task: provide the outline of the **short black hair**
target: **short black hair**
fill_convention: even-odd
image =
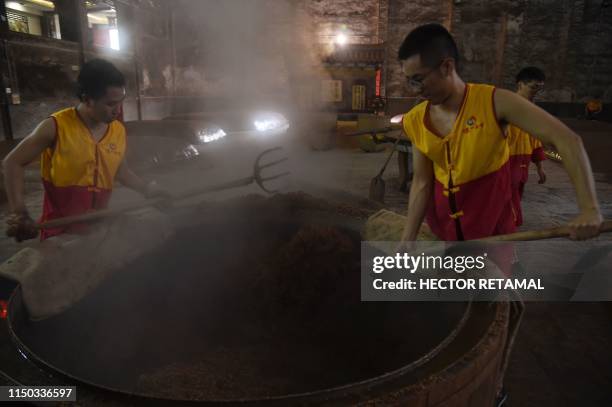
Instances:
[[[77,97],[82,101],[86,96],[95,100],[104,96],[108,87],[125,87],[125,76],[111,63],[102,59],[92,59],[83,65],[78,76],[77,83]]]
[[[517,74],[516,79],[517,83],[521,82],[542,81],[542,82],[546,80],[545,73],[540,69],[533,66],[529,66],[524,68]]]
[[[405,60],[415,55],[420,55],[424,65],[433,67],[444,59],[449,57],[454,59],[456,68],[459,66],[459,52],[455,41],[447,29],[443,25],[431,23],[433,24],[421,25],[413,30],[407,35],[399,49],[398,54],[399,61]]]

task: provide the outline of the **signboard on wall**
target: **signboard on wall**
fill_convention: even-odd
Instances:
[[[356,111],[360,111],[365,110],[366,106],[366,85],[352,85],[352,110]]]
[[[323,102],[342,102],[342,80],[322,80],[322,96]]]
[[[11,10],[7,10],[8,23],[10,31],[25,33],[30,33],[29,25],[27,16],[16,12]]]

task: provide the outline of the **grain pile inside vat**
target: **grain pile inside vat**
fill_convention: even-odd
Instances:
[[[21,339],[45,362],[73,376],[106,388],[171,399],[206,400],[258,399],[328,389],[373,378],[407,365],[424,356],[445,338],[463,314],[463,308],[434,304],[360,302],[360,236],[353,226],[362,224],[373,211],[330,202],[302,194],[290,194],[267,199],[256,196],[177,210],[172,216],[177,228],[174,238],[162,247],[117,272],[82,302],[57,318],[23,326],[19,333]]]
[[[243,246],[237,263],[225,268],[222,284],[231,285],[235,290],[228,300],[233,304],[219,307],[232,314],[233,326],[224,326],[223,341],[189,361],[169,364],[139,377],[138,390],[175,398],[200,399],[262,397],[310,390],[299,383],[318,383],[324,387],[330,382],[340,384],[347,379],[347,369],[354,370],[353,375],[360,370],[351,361],[350,349],[359,352],[348,343],[355,340],[341,330],[338,324],[355,323],[360,302],[359,279],[359,261],[360,239],[358,233],[330,223],[316,224],[317,214],[341,218],[366,218],[371,211],[325,201],[299,193],[264,199],[256,196],[225,203],[220,207],[208,205],[199,208],[205,219],[217,219],[220,211],[231,212],[240,225],[247,219],[260,219],[258,228],[247,227],[237,232],[250,234],[247,247]],[[326,373],[319,369],[340,344],[345,353]],[[225,220],[221,229],[233,229],[237,226]],[[247,343],[235,343],[237,337],[248,339]],[[211,227],[206,221],[201,228]],[[296,363],[301,367],[294,373]],[[307,214],[309,219],[299,219]]]

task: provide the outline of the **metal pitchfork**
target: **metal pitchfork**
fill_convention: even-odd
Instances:
[[[153,198],[131,203],[124,204],[111,209],[106,209],[80,215],[66,217],[49,221],[39,225],[39,229],[46,229],[66,226],[75,223],[87,222],[100,219],[115,216],[127,212],[151,206],[162,205],[169,200],[173,202],[182,200],[206,193],[236,188],[250,185],[254,182],[264,191],[268,193],[276,193],[278,190],[272,190],[265,186],[267,182],[284,177],[291,173],[288,171],[278,174],[267,176],[262,175],[264,169],[272,167],[288,160],[288,158],[284,157],[275,161],[263,164],[261,162],[265,156],[276,151],[281,151],[283,147],[276,147],[264,151],[258,156],[254,164],[252,175],[240,179],[219,184],[195,188],[173,196],[169,199],[164,197]]]
[[[265,177],[262,175],[262,171],[267,168],[277,165],[288,160],[287,156],[272,162],[265,164],[261,164],[262,159],[267,155],[276,151],[281,151],[283,147],[276,147],[264,151],[257,157],[253,167],[253,175],[236,180],[216,185],[195,188],[176,196],[175,200],[181,200],[205,193],[230,189],[249,185],[254,182],[264,191],[268,193],[276,193],[278,190],[270,190],[265,186],[265,182],[280,178],[289,175],[290,172],[284,172],[280,174]]]

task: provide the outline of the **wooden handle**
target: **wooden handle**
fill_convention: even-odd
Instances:
[[[344,136],[350,136],[348,137],[357,136],[372,134],[372,135],[381,133],[385,133],[398,129],[395,129],[389,126],[390,127],[377,128],[365,130],[349,133],[344,134]]]
[[[89,222],[118,215],[127,212],[161,204],[169,198],[159,197],[123,204],[111,209],[99,210],[79,215],[65,217],[48,221],[38,225],[40,229],[47,229],[67,226],[71,224]],[[249,185],[254,181],[254,176],[244,178],[215,185],[195,188],[184,192],[169,199],[174,202],[194,197],[201,194],[229,189]]]
[[[397,141],[394,142],[394,144],[393,148],[391,152],[388,156],[384,164],[376,178],[381,178],[384,173],[386,169],[386,168],[390,161],[392,157],[395,152],[395,148],[399,142],[400,140],[398,137]]]
[[[79,215],[65,217],[48,221],[39,225],[39,229],[48,229],[62,227],[77,223],[89,222],[100,219],[118,215],[122,213],[160,204],[165,199],[161,198],[152,198],[154,199],[149,199],[126,204],[110,209],[99,210]]]
[[[509,234],[493,236],[477,240],[486,241],[528,241],[548,239],[553,238],[566,237],[570,235],[569,229],[566,225],[561,227],[539,230],[520,232]],[[612,232],[612,220],[605,220],[600,227],[600,233]]]

